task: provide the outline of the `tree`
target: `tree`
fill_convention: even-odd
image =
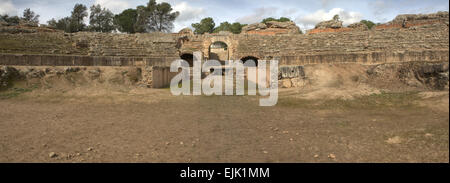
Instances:
[[[340,16],[337,14],[333,16],[333,20],[336,21],[340,21]]]
[[[270,21],[285,22],[291,21],[290,19],[285,17],[281,17],[278,19],[272,18],[274,17],[271,17],[263,19],[261,23],[266,23]]]
[[[238,22],[236,22],[232,24],[231,27],[231,32],[235,34],[240,34],[242,32],[242,28],[248,24],[241,24]]]
[[[179,12],[174,12],[170,4],[164,2],[158,3],[154,0],[150,0],[146,6],[137,6],[137,14],[136,23],[134,27],[136,32],[152,32],[156,31],[165,32],[170,32],[172,29],[174,20],[179,16]]]
[[[359,22],[365,24],[370,30],[373,26],[377,25],[373,22],[368,20],[362,20]]]
[[[227,22],[222,22],[218,27],[214,28],[213,33],[217,33],[221,31],[230,31],[231,33],[231,25],[230,23],[226,21]]]
[[[20,18],[17,16],[11,16],[10,18],[10,16],[6,14],[4,15],[0,15],[0,20],[2,20],[8,24],[9,25],[18,25],[20,21]]]
[[[71,25],[72,19],[70,17],[66,17],[61,19],[60,18],[57,22],[54,18],[48,21],[48,25],[56,29],[65,31],[66,32],[71,32]]]
[[[70,31],[68,32],[77,32],[82,31],[84,30],[86,26],[84,22],[84,17],[85,19],[88,15],[87,8],[85,5],[80,4],[76,4],[74,7],[72,13],[71,11]]]
[[[149,11],[147,11],[147,7],[143,6],[138,6],[136,12],[137,10],[137,15],[136,22],[134,25],[134,30],[139,33],[142,33],[147,32],[147,26],[149,19],[147,18],[151,15],[149,15]]]
[[[198,34],[211,33],[214,31],[215,24],[214,20],[210,17],[209,17],[201,20],[200,23],[196,23],[192,24],[192,26],[195,30],[194,29],[194,33]]]
[[[274,21],[278,20],[272,17],[267,18],[263,19],[261,23],[266,23],[270,21]]]
[[[114,15],[111,11],[105,8],[102,9],[100,5],[94,5],[90,7],[90,9],[91,13],[89,19],[90,19],[89,24],[89,30],[97,32],[110,32],[114,30],[115,28],[113,23]]]
[[[136,33],[134,26],[136,22],[137,18],[137,10],[135,9],[127,9],[122,12],[114,17],[114,23],[117,27],[120,32],[135,33]]]
[[[32,9],[28,8],[24,10],[22,20],[36,24],[39,24],[39,19],[40,15],[34,14],[36,13],[30,10]]]
[[[173,28],[173,23],[178,16],[179,16],[179,12],[172,12],[173,9],[172,9],[171,5],[165,2],[161,2],[163,3],[158,4],[155,9],[154,18],[155,24],[154,22],[155,27],[154,29],[159,31],[160,32],[170,32]],[[156,0],[152,0],[150,1],[154,1]]]
[[[57,28],[57,19],[56,21],[53,17],[51,20],[47,21],[47,25],[50,27],[55,28]]]
[[[221,31],[227,31],[231,32],[235,34],[237,34],[241,33],[242,29],[245,25],[246,24],[241,24],[237,22],[231,24],[228,22],[222,22],[219,26],[214,29],[213,33],[217,33]]]
[[[287,22],[292,21],[288,18],[284,17],[280,17],[278,20],[278,22]]]

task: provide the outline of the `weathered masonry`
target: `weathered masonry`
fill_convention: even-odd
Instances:
[[[0,65],[45,66],[133,66],[142,67],[154,66],[167,67],[173,60],[182,58],[191,63],[194,51],[202,51],[204,59],[231,60],[279,60],[280,65],[294,65],[340,63],[356,63],[369,64],[418,61],[437,62],[449,62],[449,21],[448,12],[440,12],[435,14],[423,15],[401,15],[389,23],[377,26],[370,30],[366,29],[350,28],[333,29],[329,28],[311,30],[309,34],[288,33],[278,34],[277,31],[259,33],[251,31],[240,34],[234,34],[223,32],[216,34],[196,35],[189,31],[181,31],[177,33],[120,34],[83,32],[70,34],[56,31],[51,32],[43,31],[31,31],[31,33],[19,33],[13,34],[0,31]]]

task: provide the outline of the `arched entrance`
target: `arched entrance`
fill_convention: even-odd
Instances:
[[[251,60],[254,61],[256,67],[257,65],[258,67],[258,60],[260,60],[256,57],[252,56],[246,56],[248,57],[243,57],[241,60],[244,64],[249,61]]]
[[[228,45],[225,43],[221,41],[216,41],[211,44],[209,48],[209,59],[212,60],[217,60],[223,63],[224,61],[229,60],[229,54]]]
[[[188,62],[190,67],[193,67],[193,54],[187,53],[185,53],[181,55],[180,58]]]

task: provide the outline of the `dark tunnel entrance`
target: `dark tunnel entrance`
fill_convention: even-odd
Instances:
[[[183,54],[179,57],[182,59],[188,62],[190,67],[193,67],[193,54],[192,54],[187,53]]]
[[[244,64],[249,61],[252,60],[253,62],[254,60],[255,66],[258,66],[258,58],[256,57],[250,56],[246,56],[248,57],[243,57],[241,60]]]

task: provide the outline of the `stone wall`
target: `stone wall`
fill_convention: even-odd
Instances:
[[[296,65],[330,63],[358,63],[373,64],[395,62],[424,61],[436,62],[449,60],[449,42],[448,13],[439,13],[431,15],[410,15],[400,16],[389,23],[390,27],[378,28],[370,30],[359,30],[328,32],[309,34],[260,35],[250,34],[234,34],[226,33],[199,35],[195,35],[190,32],[185,32],[178,34],[155,33],[143,34],[121,34],[91,33],[85,32],[70,34],[59,32],[40,32],[15,34],[5,33],[0,33],[0,65],[56,65],[79,66],[169,66],[171,62],[186,53],[191,54],[195,51],[201,51],[205,59],[210,57],[210,45],[216,41],[224,42],[228,47],[228,55],[230,59],[235,60],[250,56],[263,60],[278,59],[281,65]],[[400,19],[403,24],[412,26],[398,26]]]

